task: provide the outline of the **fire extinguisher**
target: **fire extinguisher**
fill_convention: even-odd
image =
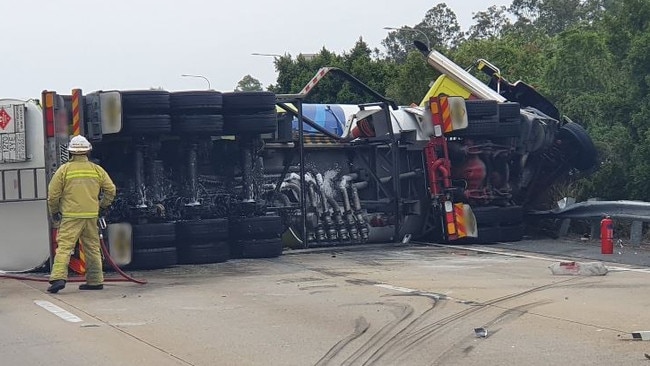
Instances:
[[[601,221],[600,227],[601,231],[601,254],[613,254],[613,221],[609,216],[605,216]]]

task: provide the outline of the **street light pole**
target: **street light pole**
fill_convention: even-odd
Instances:
[[[251,53],[251,55],[258,56],[262,56],[278,58],[283,57],[283,56],[279,54],[261,53],[253,52],[255,53]]]
[[[382,29],[387,30],[404,31],[408,31],[418,33],[420,34],[426,39],[427,43],[427,47],[430,51],[431,47],[431,43],[429,37],[423,31],[413,28],[406,26],[401,28],[389,27],[385,27]]]
[[[181,77],[188,77],[201,78],[205,80],[207,82],[208,86],[208,90],[211,90],[211,85],[209,79],[202,75],[183,74],[182,74]]]

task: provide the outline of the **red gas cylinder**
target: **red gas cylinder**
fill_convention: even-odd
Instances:
[[[601,220],[601,226],[600,224],[601,233],[600,231],[601,237],[601,254],[613,254],[613,220],[608,216]]]

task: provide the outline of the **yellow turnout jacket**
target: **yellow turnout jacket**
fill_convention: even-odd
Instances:
[[[98,218],[99,209],[109,207],[116,194],[116,187],[107,173],[102,167],[89,161],[86,155],[72,155],[72,159],[57,170],[48,186],[48,206],[49,212],[52,216],[60,212],[63,218]],[[100,202],[99,195],[102,191],[102,197]]]

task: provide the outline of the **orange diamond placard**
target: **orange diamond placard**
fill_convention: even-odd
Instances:
[[[9,124],[11,120],[11,116],[8,114],[4,108],[0,108],[0,129],[4,130]]]

